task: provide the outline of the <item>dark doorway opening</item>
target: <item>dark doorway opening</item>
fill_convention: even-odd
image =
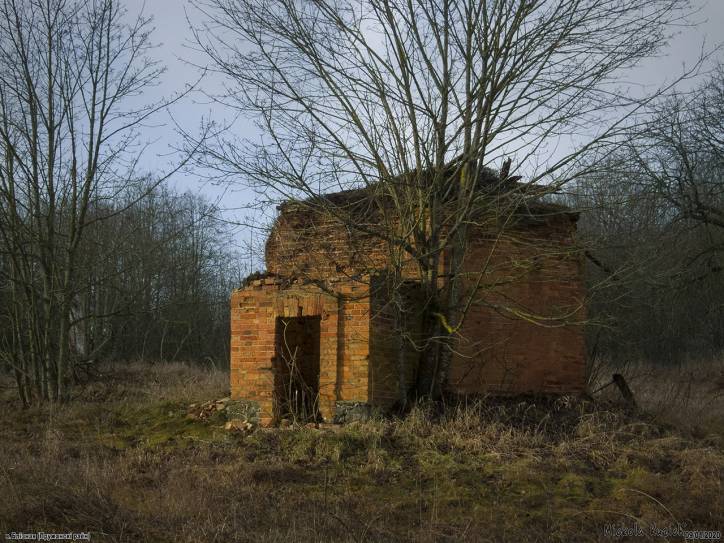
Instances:
[[[320,335],[321,316],[288,318],[282,317],[276,318],[275,333],[275,396],[278,417],[298,422],[310,422],[319,420]]]

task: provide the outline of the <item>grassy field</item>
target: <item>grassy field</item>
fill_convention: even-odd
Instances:
[[[669,372],[646,374],[644,367],[627,375],[643,409],[634,415],[609,402],[594,404],[565,398],[554,401],[490,400],[448,410],[441,419],[417,409],[403,420],[378,420],[341,427],[257,429],[250,433],[225,431],[221,412],[204,421],[187,418],[189,404],[227,396],[227,374],[188,366],[135,364],[106,369],[73,402],[54,411],[42,407],[22,411],[10,388],[4,388],[0,416],[0,537],[11,532],[90,532],[92,541],[162,542],[297,541],[681,541],[683,537],[654,531],[678,526],[701,530],[723,530],[724,407],[716,373],[690,379],[688,393],[680,393],[682,378]],[[641,534],[624,538],[621,529],[641,529]]]

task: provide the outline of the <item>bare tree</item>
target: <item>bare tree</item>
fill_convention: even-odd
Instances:
[[[455,336],[477,292],[464,287],[461,272],[471,228],[488,227],[502,235],[518,209],[582,174],[580,157],[612,143],[635,111],[650,100],[652,95],[633,97],[620,77],[638,61],[657,52],[665,44],[670,25],[683,20],[688,2],[679,0],[428,0],[419,3],[376,0],[357,2],[238,0],[197,0],[196,5],[208,20],[195,28],[196,40],[229,83],[229,92],[215,99],[254,117],[263,136],[260,141],[229,137],[224,129],[204,146],[205,164],[228,178],[243,178],[259,191],[261,199],[295,198],[310,210],[334,216],[348,228],[381,240],[389,248],[393,286],[402,286],[402,268],[414,266],[425,293],[422,357],[417,382],[418,394],[437,398],[443,386]],[[353,214],[319,196],[329,192],[362,187]],[[360,208],[368,210],[368,220],[360,220]],[[565,152],[554,152],[561,141]],[[441,274],[443,254],[447,263]]]
[[[575,193],[574,206],[588,210],[581,224],[581,237],[590,248],[589,280],[597,295],[589,312],[605,329],[595,331],[607,342],[603,347],[611,359],[629,357],[633,354],[658,362],[679,361],[688,356],[716,356],[723,346],[721,299],[724,243],[724,72],[718,64],[698,87],[654,102],[647,107],[641,123],[630,130],[622,145],[598,166],[599,172],[586,174],[571,191]]]
[[[156,82],[164,68],[149,58],[151,25],[148,18],[140,16],[127,23],[127,12],[115,0],[1,0],[0,7],[0,240],[5,267],[3,274],[9,284],[9,322],[12,329],[0,351],[3,358],[14,370],[21,399],[27,404],[34,398],[62,401],[67,395],[71,335],[79,284],[79,261],[83,238],[90,226],[105,219],[106,206],[132,185],[146,182],[134,172],[140,149],[138,135],[143,122],[169,102],[138,105],[138,97]]]
[[[89,213],[109,217],[91,225],[86,231],[81,246],[74,289],[71,348],[78,374],[97,360],[151,359],[155,361],[180,360],[212,362],[221,365],[228,359],[228,292],[241,282],[242,269],[232,249],[231,229],[223,220],[220,209],[201,196],[188,193],[180,194],[164,186],[149,190],[142,185]]]
[[[692,92],[671,97],[656,104],[647,123],[631,133],[621,154],[632,178],[639,187],[668,203],[670,221],[685,223],[691,228],[702,228],[712,242],[704,251],[691,257],[695,260],[706,258],[715,269],[722,266],[715,260],[724,249],[720,239],[724,227],[724,66],[718,64],[708,79]]]

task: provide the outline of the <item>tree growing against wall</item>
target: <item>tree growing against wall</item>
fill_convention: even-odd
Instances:
[[[688,2],[676,0],[438,0],[402,2],[388,0],[338,1],[198,0],[196,5],[207,21],[195,27],[196,40],[229,83],[229,92],[216,99],[256,119],[262,140],[228,137],[225,130],[204,145],[204,166],[216,169],[222,177],[242,178],[257,190],[262,200],[297,199],[311,211],[336,216],[344,228],[376,237],[388,246],[393,290],[400,291],[403,267],[414,266],[425,296],[420,365],[415,385],[417,395],[436,398],[441,393],[457,335],[473,296],[460,274],[470,229],[486,225],[502,237],[513,215],[529,200],[554,191],[581,172],[579,157],[611,144],[631,115],[652,97],[633,98],[620,86],[622,73],[641,59],[656,53],[665,43],[670,25],[683,19]],[[351,214],[322,196],[327,192],[364,187]],[[560,141],[567,140],[566,152],[553,152]],[[359,220],[359,210],[369,208],[368,220]],[[526,175],[522,187],[518,175]]]

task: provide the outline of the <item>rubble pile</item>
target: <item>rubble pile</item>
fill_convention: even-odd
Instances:
[[[238,417],[233,409],[228,409],[233,403],[229,397],[225,397],[217,400],[213,400],[202,403],[198,403],[190,404],[188,408],[187,417],[193,420],[202,421],[209,421],[218,415],[227,420],[223,426],[224,429],[231,432],[237,432],[248,433],[252,432],[255,426],[252,422]]]
[[[226,397],[218,400],[214,400],[202,403],[198,403],[190,404],[188,410],[187,417],[193,420],[199,420],[204,421],[214,416],[216,413],[225,411],[230,398]]]

